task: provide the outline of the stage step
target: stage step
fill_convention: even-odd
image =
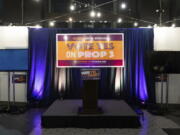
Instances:
[[[98,102],[98,106],[102,108],[103,112],[102,114],[94,114],[90,115],[84,114],[80,114],[79,115],[78,110],[82,105],[82,101],[80,100],[56,100],[47,110],[42,116],[41,119],[41,123],[44,128],[139,128],[140,126],[139,118],[138,116],[128,104],[122,100],[99,100]]]

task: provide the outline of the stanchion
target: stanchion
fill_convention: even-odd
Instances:
[[[24,112],[26,110],[19,107],[18,108],[16,104],[16,100],[15,93],[16,95],[15,82],[13,81],[14,71],[12,74],[12,86],[13,90],[12,94],[13,98],[12,105],[11,102],[11,97],[10,99],[11,95],[11,85],[10,87],[11,81],[11,75],[9,71],[8,74],[8,106],[6,110],[7,113],[14,114],[19,114]]]
[[[169,77],[167,73],[166,87],[166,111],[168,111],[169,99]]]
[[[10,110],[11,103],[10,102],[10,72],[8,72],[8,103],[7,110],[5,111],[9,112]]]
[[[167,113],[168,109],[168,98],[169,92],[168,83],[168,77],[167,73],[166,75],[162,73],[161,73],[160,77],[161,81],[161,95],[160,93],[161,97],[160,103],[159,114],[161,115],[165,115],[163,114]],[[166,91],[165,93],[164,87],[164,83],[166,83]],[[165,96],[165,101],[164,99]],[[165,78],[166,76],[167,78]]]

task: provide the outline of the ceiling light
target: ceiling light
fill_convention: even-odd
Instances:
[[[69,17],[68,21],[69,19],[69,22],[71,22],[73,21],[72,17]]]
[[[156,13],[160,12],[159,11],[159,9],[156,9]]]
[[[33,0],[36,2],[40,2],[40,0]]]
[[[96,12],[92,10],[90,13],[90,17],[95,17],[96,13]]]
[[[35,28],[39,29],[37,28],[41,28],[43,27],[39,24],[37,24],[36,23]]]
[[[98,18],[102,17],[101,16],[101,12],[98,12],[97,15]]]
[[[154,24],[154,27],[158,27],[158,25],[156,24]]]
[[[49,24],[50,27],[54,27],[55,25],[55,21],[50,21]]]
[[[117,22],[120,23],[122,22],[122,18],[118,18]]]
[[[136,22],[134,22],[134,26],[137,27],[138,25],[138,23]]]
[[[126,9],[127,6],[126,3],[122,2],[124,3],[121,3],[121,9]]]
[[[176,24],[174,23],[170,26],[172,27],[176,27]]]
[[[74,5],[70,5],[70,10],[73,11],[75,10],[75,6]]]
[[[66,42],[68,40],[68,36],[66,35],[63,37]]]

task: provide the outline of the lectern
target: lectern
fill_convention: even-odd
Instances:
[[[100,69],[82,69],[81,71],[81,75],[83,82],[83,90],[82,94],[83,92],[82,99],[82,107],[80,109],[79,113],[84,114],[98,114],[103,112],[101,110],[99,106],[98,108],[98,91],[99,87],[100,73]]]

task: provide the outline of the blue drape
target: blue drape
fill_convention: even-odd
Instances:
[[[129,29],[125,31],[125,61],[126,65],[125,70],[125,88],[124,93],[125,91],[125,97],[129,100],[133,102],[136,101],[144,102],[148,100],[149,99],[152,103],[154,100],[154,96],[155,98],[154,91],[152,77],[152,76],[149,71],[151,71],[149,69],[147,55],[148,52],[153,50],[153,40],[154,38],[153,29],[144,29],[138,28],[140,29]],[[148,98],[148,95],[152,95],[150,96]]]
[[[123,92],[126,99],[133,101],[141,101],[154,100],[153,90],[148,82],[152,83],[151,75],[148,71],[148,67],[145,67],[147,60],[145,60],[147,51],[153,51],[153,29],[140,28],[120,29],[53,29],[44,28],[40,29],[29,29],[29,50],[30,54],[29,59],[30,59],[29,64],[30,71],[29,75],[28,92],[28,99],[30,102],[35,101],[43,101],[43,103],[47,103],[51,101],[57,97],[57,91],[55,85],[54,87],[55,70],[57,70],[55,67],[55,57],[56,33],[124,33],[125,41],[125,59],[124,88]],[[100,98],[114,98],[114,82],[113,82],[115,75],[115,68],[101,68],[102,78],[100,84]],[[82,82],[80,79],[80,71],[77,67],[77,69],[69,69],[68,75],[68,82],[66,97],[69,98],[81,98],[81,90]],[[150,95],[150,97],[147,96]]]

